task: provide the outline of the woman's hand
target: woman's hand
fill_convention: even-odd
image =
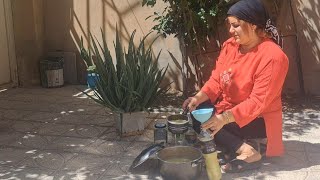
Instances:
[[[201,125],[202,129],[207,130],[205,129],[210,129],[212,131],[211,136],[212,137],[227,123],[224,119],[223,115],[221,114],[217,114],[219,115],[215,115],[203,124]]]
[[[186,109],[188,106],[188,111],[190,112],[196,109],[197,106],[203,102],[206,102],[204,101],[209,100],[209,98],[206,94],[201,91],[199,91],[196,95],[185,100],[182,106],[183,109]]]
[[[196,109],[196,107],[200,104],[199,100],[195,97],[189,97],[189,98],[185,100],[182,106],[183,109],[186,109],[188,106],[188,111],[190,112]]]

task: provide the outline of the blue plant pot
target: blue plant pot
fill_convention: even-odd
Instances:
[[[99,80],[99,74],[95,73],[88,73],[87,76],[87,83],[88,87],[92,89],[96,87],[96,81]]]

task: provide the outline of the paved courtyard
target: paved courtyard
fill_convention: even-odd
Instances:
[[[25,88],[16,88],[4,90],[0,89],[0,179],[25,180],[98,180],[116,179],[120,180],[129,179],[162,179],[152,166],[147,165],[144,171],[132,174],[128,170],[135,157],[144,149],[153,143],[153,133],[152,126],[146,129],[143,135],[129,137],[120,139],[116,132],[111,112],[84,96],[81,92],[85,90],[86,86],[67,86],[60,88],[48,89],[39,87]],[[286,101],[284,117],[284,138],[286,149],[286,153],[284,157],[265,160],[261,169],[243,173],[229,174],[223,174],[223,180],[236,179],[250,180],[257,179],[280,180],[320,180],[320,107],[319,100],[311,98],[297,102],[293,97]],[[158,119],[165,119],[169,112],[180,111],[176,108],[167,106],[161,108],[158,112],[150,115],[151,121]],[[201,179],[207,179],[204,170]]]

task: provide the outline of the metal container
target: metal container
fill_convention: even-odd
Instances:
[[[178,115],[172,115],[168,116],[167,123],[168,121],[168,129],[171,133],[176,134],[182,134],[188,131],[188,128],[189,120],[187,115],[176,114]]]
[[[198,179],[201,173],[202,167],[203,158],[201,151],[193,147],[189,146],[171,146],[173,147],[168,147],[161,150],[157,153],[157,157],[159,160],[159,164],[160,172],[161,176],[165,179],[174,180],[187,180]]]
[[[64,85],[64,81],[63,68],[64,61],[62,57],[49,57],[45,59],[40,61],[40,71],[41,85],[44,87],[48,88],[61,87]]]
[[[157,122],[154,126],[154,143],[167,143],[167,132],[166,125],[165,123]]]

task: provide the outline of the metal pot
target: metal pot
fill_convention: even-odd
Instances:
[[[203,160],[201,151],[193,147],[189,146],[171,146],[173,147],[168,147],[161,150],[157,153],[157,157],[159,160],[159,164],[160,172],[161,176],[165,179],[174,180],[187,180],[198,179],[201,173],[202,167],[202,162]]]
[[[182,134],[186,132],[187,132],[188,128],[189,121],[188,116],[179,114],[175,114],[177,115],[172,115],[168,116],[167,123],[168,121],[168,129],[171,133],[176,134]]]

